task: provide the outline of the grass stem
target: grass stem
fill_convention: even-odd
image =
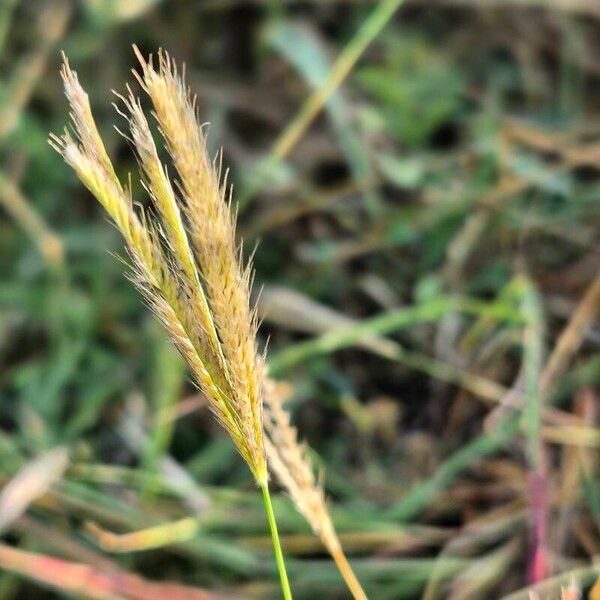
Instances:
[[[312,93],[275,143],[272,150],[272,155],[278,159],[284,159],[295,145],[326,103],[352,70],[358,60],[372,41],[376,37],[402,4],[404,0],[384,0],[376,6],[355,35],[337,58],[323,84]]]
[[[260,486],[262,491],[267,517],[269,523],[276,561],[280,578],[284,600],[292,600],[292,595],[288,579],[284,560],[279,537],[271,500],[268,484],[266,482]]]
[[[355,600],[368,600],[368,599],[362,587],[348,561],[340,546],[339,547],[331,549],[331,554],[347,586]]]

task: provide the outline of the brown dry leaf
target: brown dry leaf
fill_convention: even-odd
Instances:
[[[151,582],[131,573],[118,570],[110,571],[100,570],[81,563],[71,562],[45,555],[19,550],[6,545],[0,545],[0,568],[27,577],[44,585],[56,588],[81,597],[96,600],[162,600],[166,598],[174,600],[224,600],[225,596],[217,595],[189,587],[170,583]]]
[[[68,465],[68,453],[65,447],[59,447],[45,453],[25,465],[3,489],[0,493],[0,532],[4,530],[24,513],[32,502],[47,492],[51,485],[61,478]]]

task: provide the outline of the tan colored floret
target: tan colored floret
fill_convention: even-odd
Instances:
[[[297,509],[304,517],[334,559],[352,594],[358,600],[366,600],[366,596],[345,556],[327,507],[322,486],[315,478],[307,453],[306,447],[299,443],[296,428],[291,425],[289,412],[282,406],[282,401],[286,394],[281,385],[269,380],[266,385],[265,402],[265,446],[270,469],[282,485],[286,489]]]

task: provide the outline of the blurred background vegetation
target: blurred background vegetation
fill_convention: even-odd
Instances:
[[[254,247],[263,343],[269,338],[269,370],[288,390],[295,423],[312,448],[346,550],[371,599],[551,599],[586,597],[600,599],[595,562],[600,556],[599,416],[600,332],[596,319],[600,297],[600,4],[595,0],[303,0],[0,0],[0,598],[277,598],[279,592],[261,500],[244,466],[188,381],[187,372],[125,275],[119,235],[46,141],[49,131],[61,132],[68,119],[58,73],[62,49],[79,73],[121,177],[136,170],[130,147],[115,129],[112,89],[122,91],[136,64],[132,42],[147,54],[163,47],[185,64],[214,152],[222,145],[239,206],[239,232],[249,253]],[[347,598],[347,593],[331,561],[282,493],[275,504],[296,598]],[[135,199],[145,203],[143,189],[134,180]]]

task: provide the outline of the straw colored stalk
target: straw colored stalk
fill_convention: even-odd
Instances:
[[[142,75],[136,75],[152,100],[160,130],[179,176],[177,195],[158,154],[150,128],[139,102],[129,90],[128,98],[120,96],[129,127],[128,137],[136,151],[144,184],[159,217],[152,223],[134,209],[130,189],[120,183],[93,119],[88,97],[65,58],[61,73],[70,107],[75,139],[67,130],[62,137],[51,136],[50,143],[60,153],[106,210],[124,237],[132,261],[133,279],[169,333],[174,343],[188,364],[195,381],[204,393],[214,414],[229,434],[262,490],[284,597],[292,600],[270,497],[262,426],[263,360],[256,351],[257,320],[250,306],[251,265],[241,266],[241,251],[235,243],[235,219],[226,200],[226,184],[221,182],[220,170],[208,158],[205,139],[198,124],[194,101],[167,55],[160,53],[158,72],[137,53],[142,66]]]
[[[270,470],[274,473],[281,484],[287,491],[296,508],[304,517],[337,564],[339,570],[355,600],[367,600],[366,596],[344,553],[326,504],[323,487],[315,478],[312,467],[308,458],[305,445],[299,443],[296,428],[291,425],[289,412],[282,405],[283,392],[276,382],[267,380],[264,404],[265,446]]]

